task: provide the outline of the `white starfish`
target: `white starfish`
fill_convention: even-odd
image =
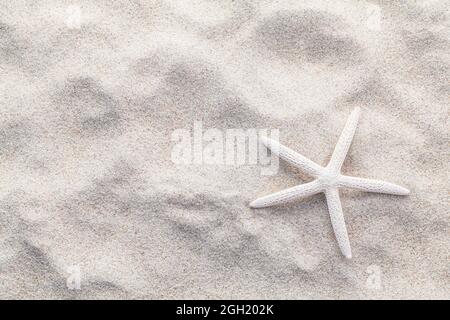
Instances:
[[[276,155],[309,174],[317,178],[314,181],[283,190],[257,199],[249,204],[253,208],[260,208],[272,206],[292,200],[292,199],[301,198],[322,192],[325,193],[332,225],[338,244],[344,256],[350,259],[352,256],[351,249],[343,214],[338,189],[344,187],[365,191],[398,195],[405,195],[409,194],[409,190],[400,186],[384,181],[342,175],[340,171],[352,141],[357,125],[360,112],[360,108],[356,108],[349,117],[333,153],[330,161],[326,167],[321,166],[303,156],[271,139],[265,138],[259,140]]]

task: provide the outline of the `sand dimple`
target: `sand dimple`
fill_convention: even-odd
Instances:
[[[275,53],[279,58],[298,63],[306,62],[315,63],[331,63],[344,66],[355,62],[361,54],[362,49],[352,38],[346,35],[341,29],[346,28],[338,18],[323,13],[310,10],[307,10],[299,13],[286,11],[279,12],[267,18],[260,22],[255,32],[256,41],[261,44],[261,49],[265,48],[270,51]]]
[[[16,33],[12,27],[4,23],[0,22],[0,57],[3,61],[0,63],[5,63],[20,65],[24,53],[25,47],[25,43],[21,40],[20,36]]]
[[[83,135],[94,135],[106,132],[110,132],[110,134],[114,134],[120,124],[120,115],[117,110],[118,104],[113,95],[106,93],[99,82],[89,77],[79,77],[77,78],[69,78],[62,89],[55,94],[54,100],[58,105],[62,122]]]

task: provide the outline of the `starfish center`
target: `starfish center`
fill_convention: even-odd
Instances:
[[[319,180],[322,185],[326,188],[333,187],[337,185],[339,178],[339,174],[329,173],[328,172],[320,176]]]

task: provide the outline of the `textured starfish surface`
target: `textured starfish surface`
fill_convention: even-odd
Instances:
[[[349,117],[341,135],[338,140],[330,161],[326,167],[321,166],[303,156],[271,139],[265,138],[261,138],[261,142],[276,155],[310,175],[317,178],[313,181],[280,191],[257,199],[249,204],[253,208],[260,208],[272,206],[319,193],[325,193],[332,225],[337,241],[343,255],[347,258],[352,258],[351,249],[338,190],[343,187],[355,189],[363,191],[399,195],[405,195],[409,194],[409,190],[400,186],[384,181],[341,175],[341,168],[350,146],[357,126],[360,112],[360,108],[356,108]]]

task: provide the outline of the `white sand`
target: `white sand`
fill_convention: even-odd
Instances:
[[[302,1],[183,1],[40,1],[35,4],[25,0],[0,3],[0,298],[288,298],[450,298],[449,235],[449,114],[450,82],[449,1]],[[171,134],[177,128],[191,129],[195,120],[202,120],[205,128],[280,128],[280,142],[325,165],[349,113],[356,106],[363,107],[360,123],[343,172],[390,181],[412,189],[409,197],[343,192],[342,201],[354,257],[351,261],[342,257],[335,241],[323,195],[282,207],[253,210],[247,204],[256,197],[300,183],[304,177],[282,162],[276,176],[261,176],[259,166],[173,165]],[[74,265],[81,272],[80,290],[70,290],[66,284]],[[382,17],[377,25],[377,3]],[[82,13],[78,29],[77,9]]]

